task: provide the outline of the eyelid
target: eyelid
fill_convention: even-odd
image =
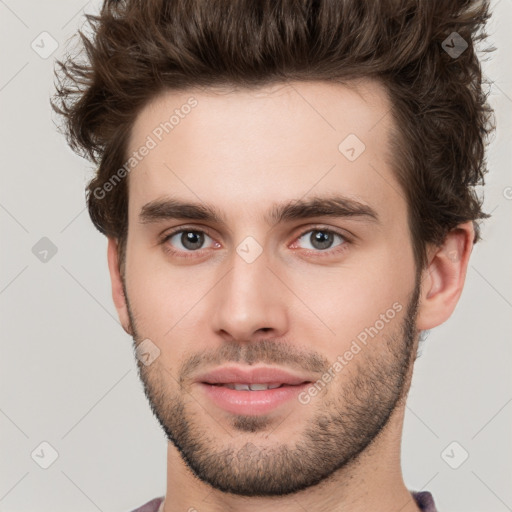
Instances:
[[[336,234],[340,236],[348,242],[352,243],[353,241],[354,235],[351,234],[340,228],[334,228],[329,226],[323,225],[314,225],[310,226],[294,238],[300,238],[309,232],[317,230],[326,232]],[[328,251],[323,251],[326,252]]]
[[[353,241],[353,235],[345,230],[341,230],[340,228],[334,228],[330,226],[318,224],[316,225],[311,225],[304,229],[300,234],[296,235],[296,238],[299,238],[310,231],[317,230],[322,230],[333,233],[338,234],[344,238],[348,241]],[[188,230],[193,231],[204,232],[209,236],[213,238],[213,236],[208,228],[204,226],[199,227],[186,225],[184,226],[179,226],[169,231],[162,235],[162,241],[179,232]]]
[[[190,231],[201,232],[205,233],[211,237],[212,235],[209,228],[205,226],[200,227],[191,225],[180,225],[170,229],[169,231],[165,231],[162,237],[163,240],[168,238],[173,235],[183,231]]]
[[[161,239],[159,240],[159,244],[164,244],[171,238],[176,234],[189,231],[190,232],[196,232],[205,234],[213,240],[215,239],[213,235],[208,228],[204,227],[186,226],[180,226],[168,231],[162,235]],[[196,251],[187,251],[190,252],[198,252],[202,250],[200,249]],[[177,252],[183,252],[182,250]]]

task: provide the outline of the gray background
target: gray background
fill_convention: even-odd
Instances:
[[[1,154],[0,221],[2,248],[0,271],[1,345],[0,374],[0,511],[127,511],[166,491],[166,440],[147,404],[137,374],[130,339],[120,327],[111,298],[106,256],[106,239],[94,229],[85,209],[84,188],[91,175],[92,165],[73,154],[55,128],[48,100],[53,90],[53,59],[63,57],[67,41],[84,22],[83,12],[97,12],[100,2],[0,0],[1,73],[0,77],[1,131]],[[432,491],[440,512],[504,512],[512,509],[512,384],[511,380],[512,245],[512,200],[511,149],[512,71],[510,67],[512,0],[494,1],[494,18],[489,27],[490,39],[498,48],[483,70],[493,81],[490,100],[496,111],[498,130],[488,152],[489,172],[485,192],[485,208],[494,215],[483,227],[483,241],[474,248],[463,295],[452,318],[429,334],[416,367],[406,415],[402,449],[404,478],[408,489]],[[49,443],[59,456],[46,470],[40,466],[51,462],[51,450],[41,442]],[[59,46],[49,57],[40,53],[51,50],[52,38]],[[46,236],[57,250],[54,255],[47,240],[39,241]],[[466,451],[470,455],[460,466]]]

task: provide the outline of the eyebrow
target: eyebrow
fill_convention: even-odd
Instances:
[[[327,197],[315,197],[308,199],[293,200],[274,205],[264,219],[269,224],[274,224],[321,216],[344,218],[348,217],[380,224],[380,220],[376,211],[369,205],[347,197],[338,195]],[[174,198],[163,198],[154,200],[144,205],[139,213],[139,222],[143,224],[155,223],[167,220],[176,219],[200,220],[220,224],[226,224],[225,219],[222,214],[215,206],[204,203],[195,203],[187,202]]]

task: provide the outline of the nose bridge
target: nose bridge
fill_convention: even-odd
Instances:
[[[230,269],[216,288],[215,301],[214,328],[217,332],[224,331],[236,339],[243,340],[249,338],[260,329],[272,329],[277,336],[286,326],[286,316],[282,286],[279,281],[270,269],[273,258],[260,246],[248,237],[234,248],[228,263]]]
[[[260,294],[262,287],[268,286],[269,274],[271,274],[268,268],[270,259],[267,252],[262,249],[260,254],[255,257],[254,250],[250,242],[242,242],[236,249],[231,260],[231,265],[232,269],[228,278],[228,293],[233,293],[237,298],[240,305],[245,300],[251,300]]]

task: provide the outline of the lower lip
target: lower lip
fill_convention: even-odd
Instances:
[[[306,383],[298,385],[290,385],[272,389],[256,391],[240,391],[221,386],[204,383],[199,383],[202,388],[210,399],[217,405],[228,412],[235,414],[256,415],[264,414],[289,401],[294,398],[311,383]]]

